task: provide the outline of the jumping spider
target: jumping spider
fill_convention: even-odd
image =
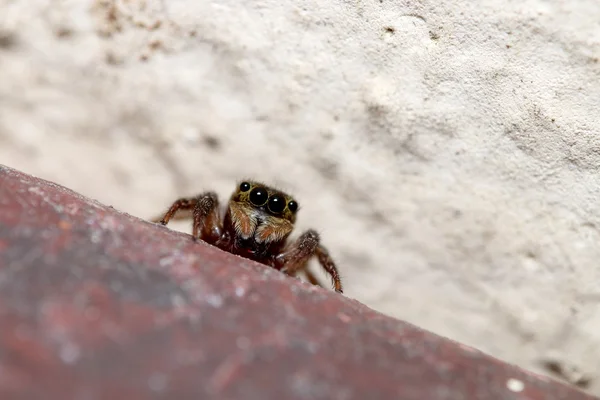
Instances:
[[[342,285],[338,271],[327,250],[319,242],[319,234],[313,230],[306,231],[294,243],[288,243],[287,239],[293,229],[299,204],[289,195],[259,182],[246,180],[240,183],[237,190],[231,195],[223,220],[220,215],[218,198],[215,192],[205,192],[194,198],[183,198],[176,200],[161,219],[157,218],[152,221],[166,225],[170,220],[188,217],[191,210],[193,221],[193,240],[200,239],[223,250],[264,264],[292,276],[302,271],[313,285],[322,286],[312,272],[307,269],[307,263],[315,255],[321,266],[331,276],[335,292],[342,293]],[[187,211],[188,215],[176,217],[177,211]]]

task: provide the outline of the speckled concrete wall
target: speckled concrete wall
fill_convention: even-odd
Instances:
[[[590,390],[600,394],[600,315],[597,311],[600,288],[600,206],[599,198],[600,4],[596,1],[393,1],[324,2],[308,1],[98,1],[0,2],[0,162],[57,182],[137,216],[150,218],[176,198],[212,188],[226,198],[239,177],[248,176],[275,183],[294,193],[302,206],[297,229],[317,228],[342,270],[346,295],[388,313],[542,373],[558,369],[571,382],[586,382]]]

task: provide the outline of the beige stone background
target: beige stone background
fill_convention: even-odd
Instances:
[[[562,377],[600,394],[600,59],[600,3],[596,0],[545,1],[537,0],[502,1],[280,0],[245,1],[219,0],[120,0],[22,1],[0,0],[0,163],[49,179],[144,219],[164,209],[175,198],[213,188],[226,198],[240,176],[276,183],[295,194],[300,202],[299,229],[317,228],[342,270],[346,294],[372,307],[541,373],[561,370]]]

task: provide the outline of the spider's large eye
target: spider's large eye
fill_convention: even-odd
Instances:
[[[240,185],[239,190],[242,192],[247,192],[249,189],[250,191],[251,185],[247,182],[242,182]]]
[[[250,193],[249,197],[251,202],[256,206],[260,206],[264,205],[267,201],[268,197],[268,194],[266,190],[262,188],[254,188]]]
[[[298,203],[295,201],[293,200],[288,203],[288,207],[291,212],[296,212],[298,208]]]
[[[274,213],[281,213],[285,208],[285,199],[282,197],[278,195],[274,195],[269,198],[268,205],[269,210]]]

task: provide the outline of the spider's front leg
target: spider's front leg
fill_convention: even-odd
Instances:
[[[191,212],[194,208],[197,202],[197,198],[180,198],[173,203],[169,209],[164,215],[152,218],[150,221],[155,223],[159,223],[163,225],[167,225],[170,220],[175,219],[185,219],[191,217]],[[180,212],[184,211],[185,213]]]
[[[323,286],[317,277],[312,271],[307,268],[307,264],[305,264],[303,270],[304,273],[309,283],[310,283],[316,286],[323,287]]]
[[[313,256],[317,256],[320,264],[331,277],[335,291],[339,293],[343,293],[341,281],[339,273],[327,250],[319,243],[319,236],[317,232],[313,230],[309,230],[303,234],[290,246],[282,253],[276,257],[277,263],[281,266],[281,270],[289,275],[294,276],[296,272],[304,268],[309,260]],[[308,280],[313,280],[314,276],[312,273]],[[308,277],[309,272],[306,271]]]
[[[198,199],[193,211],[193,230],[192,234],[195,240],[199,238],[211,244],[215,244],[221,237],[223,230],[222,222],[219,213],[219,203],[217,194],[213,192],[206,192],[198,197]]]
[[[161,219],[156,218],[152,222],[158,222],[165,226],[171,219],[181,219],[175,215],[180,211],[188,211],[184,218],[189,217],[189,212],[192,211],[193,225],[193,231],[192,233],[194,240],[201,239],[211,244],[215,244],[221,236],[223,229],[219,214],[219,204],[217,195],[213,192],[206,192],[194,198],[183,198],[176,200]]]

